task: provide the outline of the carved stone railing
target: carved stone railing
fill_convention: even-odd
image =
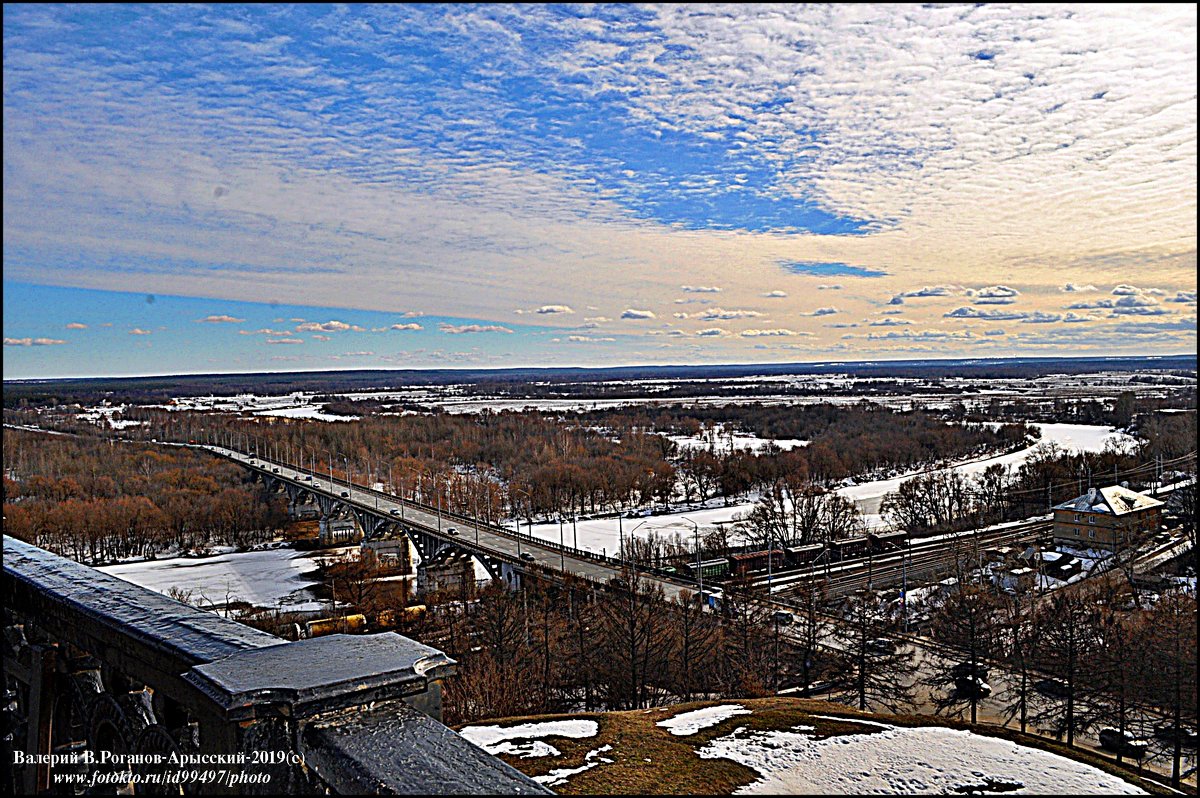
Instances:
[[[5,536],[3,577],[5,701],[4,764],[14,763],[10,785],[14,793],[81,792],[89,786],[150,794],[393,793],[549,793],[543,787],[441,725],[441,681],[454,673],[455,663],[441,652],[397,634],[337,635],[290,642],[174,600]]]

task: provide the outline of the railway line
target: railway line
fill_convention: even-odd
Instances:
[[[797,590],[819,584],[829,598],[844,596],[861,589],[874,589],[934,581],[956,572],[958,565],[963,559],[980,563],[985,550],[1002,546],[1025,545],[1045,537],[1052,530],[1052,522],[1045,518],[994,529],[974,530],[948,535],[912,540],[906,546],[881,553],[873,553],[835,564],[822,564],[770,574],[758,574],[751,582],[752,586],[770,590],[770,594],[785,597]]]

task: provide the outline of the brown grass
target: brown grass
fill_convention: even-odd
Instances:
[[[600,725],[595,737],[579,739],[559,737],[540,738],[562,751],[562,756],[524,759],[501,754],[501,758],[529,776],[540,776],[557,769],[583,766],[587,753],[608,744],[613,748],[598,755],[610,759],[551,788],[562,794],[605,795],[666,795],[727,794],[760,778],[756,771],[726,759],[700,759],[695,752],[712,740],[743,726],[751,730],[786,730],[800,725],[815,726],[814,736],[825,737],[847,734],[870,734],[876,729],[851,722],[844,723],[812,717],[817,714],[869,720],[899,726],[940,726],[986,734],[1081,761],[1118,776],[1153,794],[1171,794],[1168,790],[1138,777],[1134,771],[1086,751],[1005,728],[983,724],[973,727],[959,720],[928,716],[872,714],[825,701],[776,697],[759,699],[703,701],[646,710],[518,717],[478,722],[503,726],[529,722],[569,719],[591,719]],[[753,714],[736,716],[687,736],[674,736],[656,722],[702,707],[740,703]]]

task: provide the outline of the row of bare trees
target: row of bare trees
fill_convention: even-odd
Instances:
[[[5,533],[81,562],[95,564],[136,557],[152,558],[168,550],[179,553],[204,552],[216,544],[244,547],[272,537],[287,519],[280,498],[266,496],[260,488],[248,482],[248,474],[240,468],[188,450],[141,446],[115,446],[105,441],[7,430],[4,436],[4,499]]]

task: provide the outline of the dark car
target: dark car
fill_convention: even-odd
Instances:
[[[1117,729],[1109,727],[1101,729],[1098,736],[1101,747],[1124,756],[1139,759],[1144,756],[1149,746],[1149,742],[1137,738],[1129,731],[1122,732]]]
[[[989,684],[982,677],[965,675],[960,677],[955,678],[954,683],[956,692],[959,697],[968,699],[972,698],[977,699],[985,698],[991,694],[992,690]]]
[[[875,638],[866,641],[865,648],[869,654],[884,655],[894,653],[896,649],[896,645],[893,640],[886,638]]]
[[[1045,695],[1063,698],[1068,697],[1071,693],[1070,687],[1065,683],[1059,680],[1053,679],[1045,679],[1035,683],[1034,688],[1039,692]]]
[[[454,527],[449,527],[445,530],[445,534],[449,536],[457,536],[460,532]]]
[[[533,555],[528,552],[522,552],[520,555],[520,559],[527,561],[533,561],[534,559]]]
[[[349,495],[350,495],[348,491],[342,491],[340,494],[341,497],[349,497]]]
[[[989,677],[989,672],[986,666],[981,663],[976,662],[972,668],[971,662],[963,662],[956,665],[951,669],[950,674],[951,678],[955,680],[973,677],[986,681]]]
[[[1197,733],[1196,729],[1184,726],[1178,727],[1178,736],[1182,745],[1188,747],[1197,747]],[[1177,733],[1175,728],[1171,723],[1157,725],[1154,731],[1154,735],[1161,739],[1167,740],[1173,743],[1176,738]]]

